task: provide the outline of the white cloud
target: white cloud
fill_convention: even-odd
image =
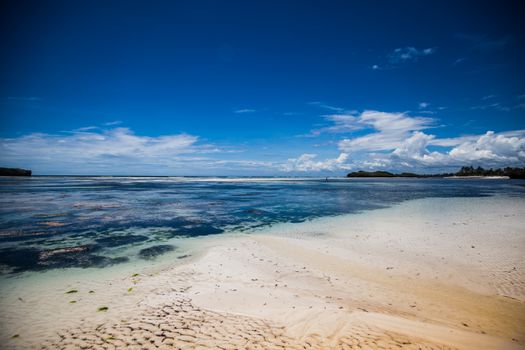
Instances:
[[[114,120],[116,121],[112,121],[104,123],[105,126],[113,126],[122,124],[123,122],[119,120]]]
[[[480,136],[478,135],[465,135],[463,136],[447,138],[433,139],[430,142],[431,145],[445,147],[451,147],[456,146],[465,142],[475,140]]]
[[[465,165],[489,167],[512,166],[525,166],[525,130],[516,130],[496,133],[491,131],[480,135],[463,135],[456,137],[440,138],[430,133],[437,123],[437,119],[400,113],[366,110],[360,113],[351,111],[322,116],[331,124],[311,132],[317,135],[324,133],[347,133],[343,139],[324,141],[323,145],[338,145],[338,154],[324,159],[316,154],[298,151],[296,157],[290,158],[291,149],[280,149],[277,156],[265,154],[249,159],[243,158],[236,150],[226,146],[219,147],[202,141],[197,136],[183,133],[159,136],[142,136],[125,127],[107,128],[103,126],[90,126],[56,134],[36,133],[10,138],[0,138],[0,162],[6,166],[29,167],[37,173],[88,174],[176,174],[272,174],[276,172],[331,172],[340,174],[351,169],[379,169],[427,172],[431,168],[437,171],[452,170]]]
[[[339,146],[340,150],[346,153],[350,153],[362,150],[376,151],[392,149],[399,146],[405,139],[409,137],[411,132],[427,129],[433,126],[434,122],[434,118],[422,117],[413,117],[409,116],[405,113],[390,113],[375,111],[363,111],[356,119],[356,123],[364,128],[369,128],[374,130],[366,135],[348,139],[344,139],[339,142]]]
[[[494,110],[507,112],[510,111],[515,108],[518,108],[518,106],[510,107],[501,105],[501,103],[497,102],[494,103],[481,105],[471,106],[470,109],[473,110]]]
[[[255,109],[243,108],[245,109],[240,109],[234,110],[234,113],[238,114],[253,113],[257,111]]]
[[[342,169],[349,169],[350,167],[344,164],[348,158],[348,154],[342,152],[337,158],[322,160],[317,160],[317,154],[302,154],[300,157],[296,158],[289,159],[287,163],[283,164],[282,169],[284,171],[290,172],[291,171],[308,172],[331,171]]]
[[[388,58],[390,63],[395,64],[403,63],[413,61],[417,61],[421,57],[430,55],[435,53],[436,49],[432,48],[418,49],[414,47],[405,47],[403,48],[396,48],[393,52],[389,54]]]
[[[477,162],[482,161],[497,164],[516,164],[525,162],[525,134],[517,136],[509,136],[502,134],[497,134],[492,131],[488,131],[487,133],[481,136],[477,140],[467,141],[450,150],[449,155],[452,159],[465,162]]]
[[[329,110],[340,113],[344,113],[346,109],[330,105],[328,105],[318,101],[313,101],[315,102],[309,102],[308,104],[313,106],[317,106],[321,108]]]
[[[331,126],[312,130],[309,136],[316,136],[322,133],[342,133],[357,130],[364,128],[364,126],[359,121],[358,117],[351,114],[335,114],[324,116],[325,120],[332,122],[334,124]]]
[[[419,104],[419,108],[422,109],[424,109],[430,106],[430,103],[426,102],[420,102]]]
[[[411,168],[422,169],[430,167],[437,168],[444,168],[449,167],[456,168],[465,165],[479,165],[487,167],[513,166],[522,166],[525,162],[525,133],[518,131],[515,137],[505,133],[496,134],[492,130],[482,135],[472,136],[457,139],[459,143],[448,151],[439,152],[437,151],[429,151],[428,146],[437,143],[434,135],[428,135],[421,132],[416,132],[391,153],[383,155],[384,160],[391,166],[401,166],[401,168]]]
[[[118,173],[123,170],[144,168],[148,166],[177,167],[186,162],[199,160],[194,154],[214,153],[219,151],[215,146],[207,144],[200,144],[197,136],[186,134],[167,135],[154,137],[135,135],[129,128],[100,129],[92,127],[78,129],[68,134],[55,134],[35,133],[15,138],[0,138],[0,159],[2,163],[23,166],[29,166],[40,172],[55,172],[59,169],[70,169],[69,171],[77,173],[96,173],[101,169],[107,169],[106,173]],[[155,172],[157,168],[153,167],[149,170]]]
[[[433,135],[428,135],[420,131],[416,131],[408,138],[398,147],[392,153],[397,156],[403,157],[407,156],[417,158],[421,158],[428,154],[427,147],[429,143],[434,137]]]
[[[83,127],[75,129],[72,131],[70,131],[74,133],[77,132],[85,132],[95,130],[100,128],[97,126],[86,126],[88,127]]]
[[[323,116],[325,120],[329,121],[334,125],[312,130],[310,135],[319,135],[323,133],[343,133],[366,129],[374,129],[378,133],[365,135],[363,139],[359,138],[354,139],[349,145],[365,144],[371,138],[377,141],[394,139],[401,141],[410,131],[426,129],[430,127],[434,124],[434,119],[426,117],[413,117],[409,116],[405,113],[388,113],[371,110],[367,110],[359,114],[357,111],[350,111],[345,114],[335,114]],[[381,148],[376,148],[370,145],[374,149],[383,149]]]
[[[341,154],[338,158],[319,159],[313,154],[304,154],[297,158],[289,159],[283,169],[287,171],[330,171],[354,169],[388,169],[425,171],[430,168],[451,170],[466,165],[472,165],[488,167],[525,166],[525,130],[516,130],[497,133],[490,131],[481,135],[466,135],[441,139],[424,131],[435,126],[435,119],[413,116],[403,113],[391,113],[375,111],[365,111],[356,115],[333,115],[324,117],[332,122],[332,126],[316,130],[320,132],[352,132],[357,130],[365,135],[340,140],[338,144]]]
[[[379,169],[405,171],[417,171],[424,172],[428,169],[450,170],[454,171],[465,165],[471,165],[487,167],[525,166],[525,130],[518,130],[513,132],[501,133],[496,133],[489,131],[483,135],[460,137],[456,139],[438,139],[433,135],[426,134],[420,131],[415,131],[407,138],[399,143],[397,147],[388,149],[388,151],[378,152],[365,151],[360,153],[358,158],[343,152],[338,158],[332,159],[320,160],[313,154],[304,154],[298,158],[289,160],[283,169],[286,171],[313,172],[326,171],[343,171],[353,169],[363,169],[368,170]],[[456,145],[447,151],[432,151],[428,149],[430,145]]]

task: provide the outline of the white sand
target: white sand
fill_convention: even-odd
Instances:
[[[352,215],[321,219],[299,224],[283,224],[253,235],[231,236],[223,235],[199,240],[199,245],[206,248],[186,263],[177,265],[161,263],[151,266],[126,266],[74,274],[46,273],[42,277],[2,285],[0,341],[4,348],[188,348],[278,348],[347,349],[353,347],[387,349],[522,349],[525,342],[525,199],[493,197],[481,198],[415,200],[389,208]],[[96,312],[100,306],[108,306],[108,311]],[[64,294],[71,289],[77,289],[78,293]]]

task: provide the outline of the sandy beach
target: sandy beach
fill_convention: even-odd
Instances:
[[[355,214],[317,219],[302,223],[281,224],[249,234],[219,235],[198,239],[188,259],[175,259],[168,253],[156,264],[83,270],[73,273],[50,271],[29,279],[3,284],[1,290],[1,344],[7,349],[378,349],[525,349],[525,199],[516,197],[488,197],[484,198],[433,198],[407,201],[392,207]]]

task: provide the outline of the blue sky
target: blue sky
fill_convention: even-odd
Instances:
[[[38,174],[232,175],[344,175],[348,170],[371,169],[430,172],[454,169],[462,165],[503,166],[525,166],[525,32],[517,2],[404,1],[5,1],[1,6],[2,45],[0,99],[0,165],[31,168]]]

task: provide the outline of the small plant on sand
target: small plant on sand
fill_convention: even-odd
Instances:
[[[78,293],[78,290],[74,289],[67,291],[66,294],[71,294]]]
[[[104,306],[100,307],[97,309],[97,312],[104,312],[108,310],[108,307]]]
[[[90,289],[89,294],[93,294],[96,292],[92,290],[91,291]]]
[[[135,273],[130,277],[137,277],[141,275],[139,273]]]
[[[15,339],[20,337],[19,334],[16,334],[12,336],[11,339]]]
[[[68,303],[73,304],[77,303],[77,301],[76,300],[72,300]]]
[[[129,288],[128,289],[128,293],[131,293],[133,290],[133,288],[131,287]]]

